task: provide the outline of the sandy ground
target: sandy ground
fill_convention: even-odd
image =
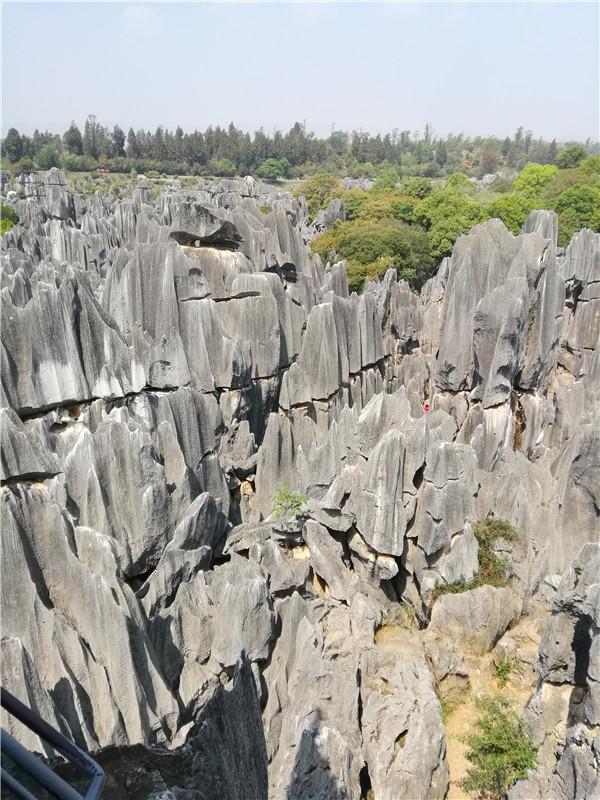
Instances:
[[[497,681],[494,668],[494,653],[489,653],[482,656],[471,656],[467,658],[470,682],[470,690],[463,701],[450,710],[446,718],[447,759],[450,775],[450,784],[447,800],[473,800],[460,785],[465,776],[470,765],[465,756],[468,747],[459,740],[471,731],[478,715],[475,699],[479,694],[499,694],[507,700],[517,713],[521,713],[532,693],[535,674],[522,666],[517,666],[516,672],[511,674],[505,687],[501,688]],[[539,617],[525,617],[508,633],[535,657],[543,628],[543,620]]]

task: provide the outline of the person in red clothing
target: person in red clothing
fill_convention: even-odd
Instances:
[[[428,413],[430,410],[430,406],[428,402],[425,402],[423,405],[423,411],[424,413]]]

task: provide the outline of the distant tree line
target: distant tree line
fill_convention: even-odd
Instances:
[[[374,177],[382,167],[394,166],[402,176],[444,177],[458,171],[479,176],[497,171],[502,166],[518,171],[527,163],[558,164],[566,145],[534,137],[521,126],[512,137],[466,137],[462,134],[436,137],[428,124],[423,133],[399,130],[383,135],[357,131],[348,132],[336,131],[324,138],[318,137],[298,121],[286,134],[276,130],[271,136],[260,129],[252,135],[237,128],[231,123],[227,128],[209,127],[203,131],[184,132],[179,125],[174,131],[159,126],[155,131],[129,128],[128,132],[116,124],[111,130],[91,115],[86,119],[83,133],[74,121],[62,135],[36,129],[31,137],[11,127],[1,144],[2,166],[14,171],[40,169],[58,166],[74,172],[88,172],[102,167],[117,172],[147,172],[152,170],[171,175],[209,175],[226,176],[253,174],[268,180],[303,176],[325,171],[341,175]],[[588,140],[581,148],[584,155],[598,153],[598,144]]]

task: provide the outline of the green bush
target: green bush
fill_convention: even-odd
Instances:
[[[335,175],[328,173],[317,173],[301,183],[294,192],[295,197],[305,196],[310,218],[314,217],[319,210],[326,207],[334,198],[343,196],[343,187],[341,182]]]
[[[429,252],[428,238],[423,230],[392,219],[361,219],[340,222],[313,240],[311,248],[326,260],[333,250],[338,258],[349,260],[348,276],[350,288],[355,291],[360,291],[366,277],[375,278],[391,267],[395,268],[399,277],[406,279],[414,287],[418,288],[429,276],[433,265]]]
[[[273,497],[273,512],[276,518],[286,520],[300,515],[308,499],[301,494],[294,492],[287,487],[280,487]]]
[[[540,197],[544,189],[552,180],[557,172],[557,167],[550,165],[542,165],[535,163],[528,163],[519,174],[513,185],[513,190],[529,198],[536,199]]]
[[[375,193],[381,192],[388,193],[394,190],[398,183],[400,178],[399,170],[394,166],[382,169],[377,176],[372,189]]]
[[[355,261],[347,261],[347,272],[348,284],[350,291],[360,293],[363,289],[367,279],[374,280],[384,275],[387,270],[393,267],[393,259],[389,256],[382,256],[372,262],[366,264],[362,264]]]
[[[416,177],[412,177],[403,181],[400,187],[402,194],[418,199],[423,199],[432,192],[432,182],[426,178]]]
[[[536,206],[535,202],[529,198],[519,194],[508,194],[500,197],[488,205],[486,210],[490,218],[497,218],[501,219],[509,230],[515,235],[519,234],[524,223],[528,215]]]
[[[289,174],[290,165],[287,159],[281,159],[269,158],[261,163],[257,170],[257,175],[264,180],[271,182],[276,182]]]
[[[492,550],[494,543],[499,539],[512,543],[516,542],[520,539],[517,530],[507,521],[489,516],[476,522],[473,529],[479,545],[478,557],[479,561],[479,573],[482,583],[498,587],[507,585],[508,581],[506,574],[507,564],[505,560],[495,555]]]
[[[556,164],[560,169],[569,168],[573,168],[579,166],[586,157],[586,150],[580,145],[576,145],[569,147],[558,156],[556,160]]]
[[[452,583],[445,583],[437,584],[432,591],[430,597],[430,601],[432,604],[441,596],[448,594],[458,594],[476,588],[483,584],[479,582],[477,574],[471,581],[460,580]]]
[[[35,171],[35,165],[31,158],[23,158],[14,164],[11,171],[13,175],[18,176],[24,173],[28,174]]]
[[[555,209],[559,216],[559,243],[566,246],[575,232],[585,227],[595,230],[600,230],[600,190],[589,186],[577,185],[569,188],[560,194],[555,203]]]
[[[431,192],[414,210],[414,218],[417,223],[423,225],[429,232],[430,251],[433,258],[438,261],[445,256],[451,254],[454,243],[461,234],[468,233],[473,226],[483,220],[484,212],[481,206],[473,199],[451,185]]]
[[[0,204],[0,236],[2,236],[6,233],[17,223],[19,218],[13,209],[4,204]]]
[[[467,194],[473,195],[477,192],[477,188],[473,181],[469,181],[468,176],[461,172],[457,172],[449,176],[446,181],[446,186],[450,187]]]
[[[478,543],[478,554],[479,568],[472,580],[468,581],[461,580],[450,584],[438,584],[431,593],[431,603],[441,596],[450,593],[461,593],[487,584],[498,588],[508,585],[509,581],[507,574],[508,563],[493,552],[493,547],[498,538],[513,544],[519,540],[518,531],[507,521],[489,516],[476,522],[474,526],[474,533]]]
[[[12,222],[15,225],[18,221],[18,216],[14,210],[10,207],[2,203],[0,206],[0,218],[4,220],[5,219]]]
[[[480,715],[474,725],[474,731],[461,739],[469,747],[465,757],[472,765],[462,783],[463,788],[469,793],[487,800],[501,800],[516,781],[526,776],[527,772],[535,766],[537,750],[527,735],[522,722],[516,714],[502,698],[486,696],[476,700]]]
[[[500,687],[504,688],[508,682],[512,671],[512,661],[508,660],[500,660],[494,664],[494,669],[497,681]]]
[[[268,214],[272,211],[272,207],[267,204],[263,204],[259,206],[259,210],[264,214]]]
[[[229,159],[224,158],[220,159],[212,159],[209,163],[209,168],[212,174],[218,177],[233,177],[236,173],[236,165]]]
[[[98,168],[98,162],[90,156],[84,155],[75,155],[65,154],[63,158],[63,165],[66,170],[76,172],[91,172]]]
[[[368,277],[373,278],[380,274],[376,264],[368,265],[359,264],[356,262],[347,262],[347,279],[350,292],[361,293]],[[375,275],[371,274],[374,270],[378,270]]]

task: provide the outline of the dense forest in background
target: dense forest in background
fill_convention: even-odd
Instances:
[[[296,196],[305,196],[311,220],[335,198],[343,202],[343,216],[314,239],[310,247],[326,261],[345,259],[351,288],[361,292],[366,279],[376,279],[391,267],[416,290],[435,272],[442,258],[451,253],[456,239],[486,219],[499,218],[516,235],[532,209],[553,209],[558,215],[560,245],[566,246],[574,233],[584,227],[600,231],[600,158],[598,143],[559,143],[536,139],[522,128],[506,139],[454,136],[436,138],[428,126],[423,135],[402,131],[383,136],[335,131],[329,138],[318,138],[297,122],[286,134],[245,133],[232,126],[185,134],[179,126],[174,133],[159,127],[154,133],[130,129],[127,135],[118,125],[110,131],[90,115],[82,133],[74,122],[62,136],[36,130],[31,138],[11,128],[2,142],[2,166],[14,177],[38,169],[61,167],[69,172],[72,187],[84,194],[111,194],[116,199],[129,196],[142,174],[153,197],[176,175],[179,183],[191,189],[198,176],[228,177],[251,174],[274,184],[289,178],[304,178],[293,188]],[[17,222],[14,210],[4,204],[0,210],[2,234]],[[352,189],[341,178],[369,178]],[[261,212],[270,214],[270,206],[262,205]],[[24,196],[16,183],[17,196]]]
[[[121,173],[134,171],[144,173],[153,171],[170,175],[210,175],[224,177],[250,174],[269,180],[301,177],[323,171],[354,177],[375,177],[382,165],[397,167],[400,176],[444,177],[458,171],[479,176],[495,172],[501,165],[517,171],[529,162],[570,166],[559,162],[564,150],[573,143],[559,143],[533,137],[532,132],[519,128],[512,137],[468,137],[451,134],[445,138],[435,136],[429,125],[423,133],[396,130],[383,136],[360,132],[333,131],[328,138],[318,138],[297,121],[287,133],[276,131],[269,136],[262,129],[251,135],[238,129],[231,123],[227,128],[209,127],[202,132],[185,133],[179,125],[174,132],[159,126],[154,132],[129,128],[127,133],[117,124],[110,130],[91,115],[86,120],[82,132],[75,122],[62,134],[36,130],[30,137],[11,127],[1,144],[2,166],[15,172],[61,167],[71,172],[88,172],[101,168]],[[588,140],[582,147],[588,155],[599,152],[597,143]]]
[[[343,182],[331,174],[319,174],[309,177],[298,186],[295,193],[306,198],[311,217],[337,197],[343,201],[345,219],[337,221],[313,240],[310,246],[325,260],[346,259],[350,288],[360,291],[366,279],[380,277],[390,266],[416,290],[437,270],[442,258],[451,254],[456,239],[477,224],[493,218],[500,219],[513,234],[519,234],[529,213],[535,209],[552,209],[558,214],[558,244],[566,247],[574,233],[585,227],[600,232],[600,155],[586,156],[583,147],[575,145],[563,150],[562,166],[529,162],[518,173],[509,175],[499,172],[491,181],[479,181],[460,172],[453,173],[444,180],[418,177],[399,179],[397,168],[391,167],[382,171],[369,189],[345,189]]]

